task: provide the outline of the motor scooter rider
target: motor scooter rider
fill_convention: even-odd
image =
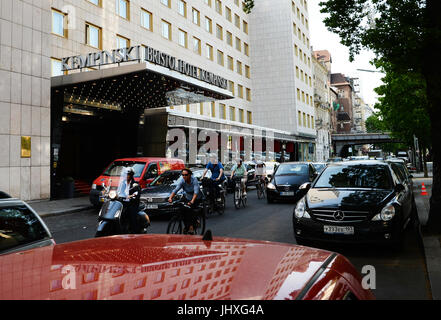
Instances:
[[[117,191],[118,198],[122,198],[123,204],[130,222],[130,231],[135,234],[141,232],[142,228],[149,225],[150,221],[146,213],[139,212],[140,197],[140,193],[141,189],[138,183],[135,181],[134,176],[135,173],[133,168],[129,167],[124,169],[123,170],[121,176],[119,185]],[[139,225],[137,219],[138,219],[138,215],[141,216],[142,220],[145,221],[144,225]]]
[[[204,178],[208,171],[209,169],[211,172],[211,178],[210,178],[213,182],[213,184],[215,192],[215,197],[218,197],[220,192],[220,183],[221,183],[226,180],[224,173],[224,168],[222,164],[218,159],[216,155],[212,155],[210,161],[207,165],[202,175],[201,179],[205,179]]]
[[[246,189],[246,185],[247,177],[248,173],[242,159],[239,159],[237,163],[233,166],[231,176],[233,179],[235,176],[241,178],[241,183],[243,191],[243,195],[246,196],[247,194]]]
[[[196,223],[194,209],[199,205],[202,200],[202,195],[200,191],[200,186],[197,178],[192,175],[192,170],[186,168],[181,171],[182,176],[178,179],[176,188],[173,191],[169,197],[168,202],[172,203],[175,196],[182,188],[184,192],[184,197],[187,204],[191,209],[184,212],[184,220],[185,228],[188,234],[194,234],[194,227]]]

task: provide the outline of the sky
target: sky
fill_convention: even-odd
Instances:
[[[367,51],[363,51],[355,57],[355,62],[349,63],[349,50],[345,46],[341,44],[339,36],[327,30],[323,22],[326,15],[321,13],[319,3],[323,0],[308,0],[308,6],[311,44],[314,50],[327,50],[331,53],[332,61],[332,73],[341,73],[353,78],[359,78],[360,90],[359,94],[367,104],[375,104],[378,100],[374,89],[382,84],[381,78],[383,77],[383,73],[374,73],[359,71],[356,69],[377,70],[369,63],[374,57],[374,53]]]

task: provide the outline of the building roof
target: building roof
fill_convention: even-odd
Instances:
[[[335,73],[331,74],[331,83],[333,86],[338,85],[350,85],[350,84],[347,79],[345,75],[341,73]]]
[[[330,52],[327,50],[320,50],[316,51],[313,51],[313,54],[316,59],[320,61],[328,62],[332,63],[332,58]]]

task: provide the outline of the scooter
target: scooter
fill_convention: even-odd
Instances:
[[[105,200],[99,213],[97,230],[95,236],[96,237],[103,237],[107,236],[131,233],[130,226],[130,219],[126,212],[123,204],[124,202],[124,198],[118,197],[116,190],[110,190],[110,185],[107,187],[103,184],[105,192]],[[147,229],[150,225],[150,220],[147,214],[147,221],[144,219],[146,207],[144,203],[141,202],[138,210],[137,221],[137,225],[142,225],[141,234],[147,234]]]

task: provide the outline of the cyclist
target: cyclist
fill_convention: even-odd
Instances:
[[[259,183],[260,181],[260,179],[265,186],[266,170],[266,166],[264,162],[262,161],[256,161],[256,176],[258,180]]]
[[[234,165],[232,169],[231,177],[233,178],[236,177],[240,177],[241,179],[242,190],[244,190],[243,193],[244,197],[245,196],[247,195],[246,191],[247,171],[242,159],[239,159],[237,164]]]
[[[215,196],[215,197],[219,197],[220,187],[220,183],[221,183],[226,180],[224,173],[224,168],[221,162],[219,161],[218,160],[216,155],[212,155],[210,161],[207,165],[206,168],[203,173],[201,179],[203,179],[208,171],[209,169],[211,172],[211,179],[213,183],[212,186],[214,186]]]
[[[184,197],[187,204],[191,209],[184,211],[184,222],[185,228],[188,234],[194,234],[194,226],[196,222],[195,216],[195,208],[201,203],[202,197],[200,190],[200,186],[197,178],[192,175],[192,170],[186,168],[181,171],[182,176],[178,179],[176,187],[171,194],[168,200],[171,204],[175,195],[182,189],[184,190]]]

